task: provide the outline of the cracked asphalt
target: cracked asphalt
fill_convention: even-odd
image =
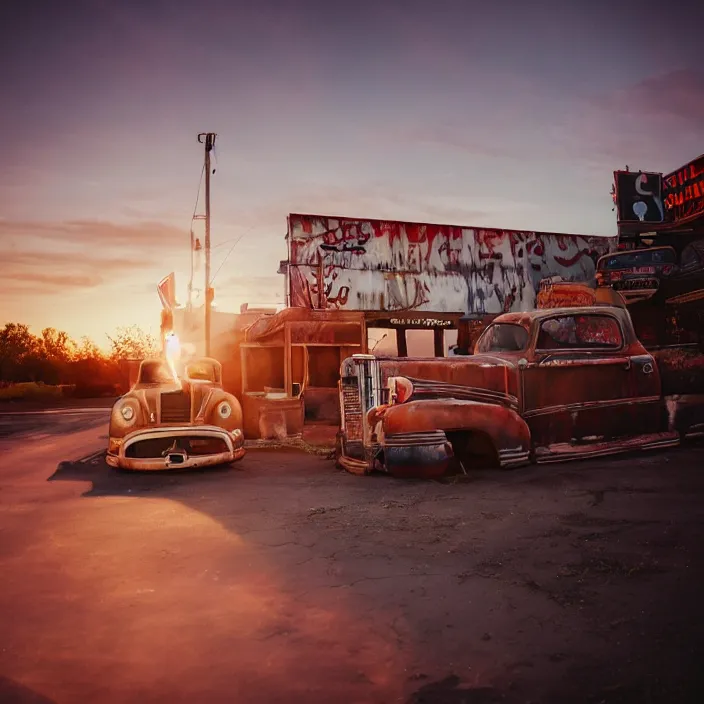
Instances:
[[[477,473],[458,483],[401,482],[382,476],[362,478],[339,472],[325,459],[295,452],[253,451],[232,468],[173,474],[123,474],[107,468],[100,454],[106,431],[104,415],[76,412],[70,420],[60,414],[9,422],[0,441],[0,702],[218,702],[525,703],[609,702],[629,704],[702,701],[704,550],[704,447],[697,445],[668,452],[501,472]]]

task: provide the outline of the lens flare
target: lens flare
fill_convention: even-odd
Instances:
[[[179,339],[177,335],[173,333],[169,333],[166,337],[165,342],[165,352],[166,360],[174,378],[174,379],[178,381],[179,377],[177,369],[177,364],[181,356],[181,347]]]

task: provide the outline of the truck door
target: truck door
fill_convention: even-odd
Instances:
[[[598,441],[659,431],[661,415],[660,381],[657,368],[651,355],[631,355],[619,318],[609,313],[567,314],[563,313],[540,321],[533,360],[523,372],[524,414],[537,444],[548,445],[552,443]]]

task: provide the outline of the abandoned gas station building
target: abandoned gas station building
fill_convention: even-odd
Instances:
[[[594,280],[596,259],[615,246],[614,238],[392,221],[353,219],[318,215],[292,214],[288,217],[287,243],[288,259],[281,263],[280,273],[284,274],[287,306],[315,310],[363,312],[371,344],[384,354],[417,354],[411,347],[419,345],[425,355],[446,356],[449,341],[454,342],[460,318],[468,314],[480,317],[512,310],[526,310],[534,307],[541,280],[555,276],[571,281],[590,282]]]

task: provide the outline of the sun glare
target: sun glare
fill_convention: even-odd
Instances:
[[[179,339],[177,335],[173,333],[168,333],[165,338],[166,344],[165,354],[168,365],[175,380],[179,379],[177,368],[177,365],[181,357],[181,347]]]

